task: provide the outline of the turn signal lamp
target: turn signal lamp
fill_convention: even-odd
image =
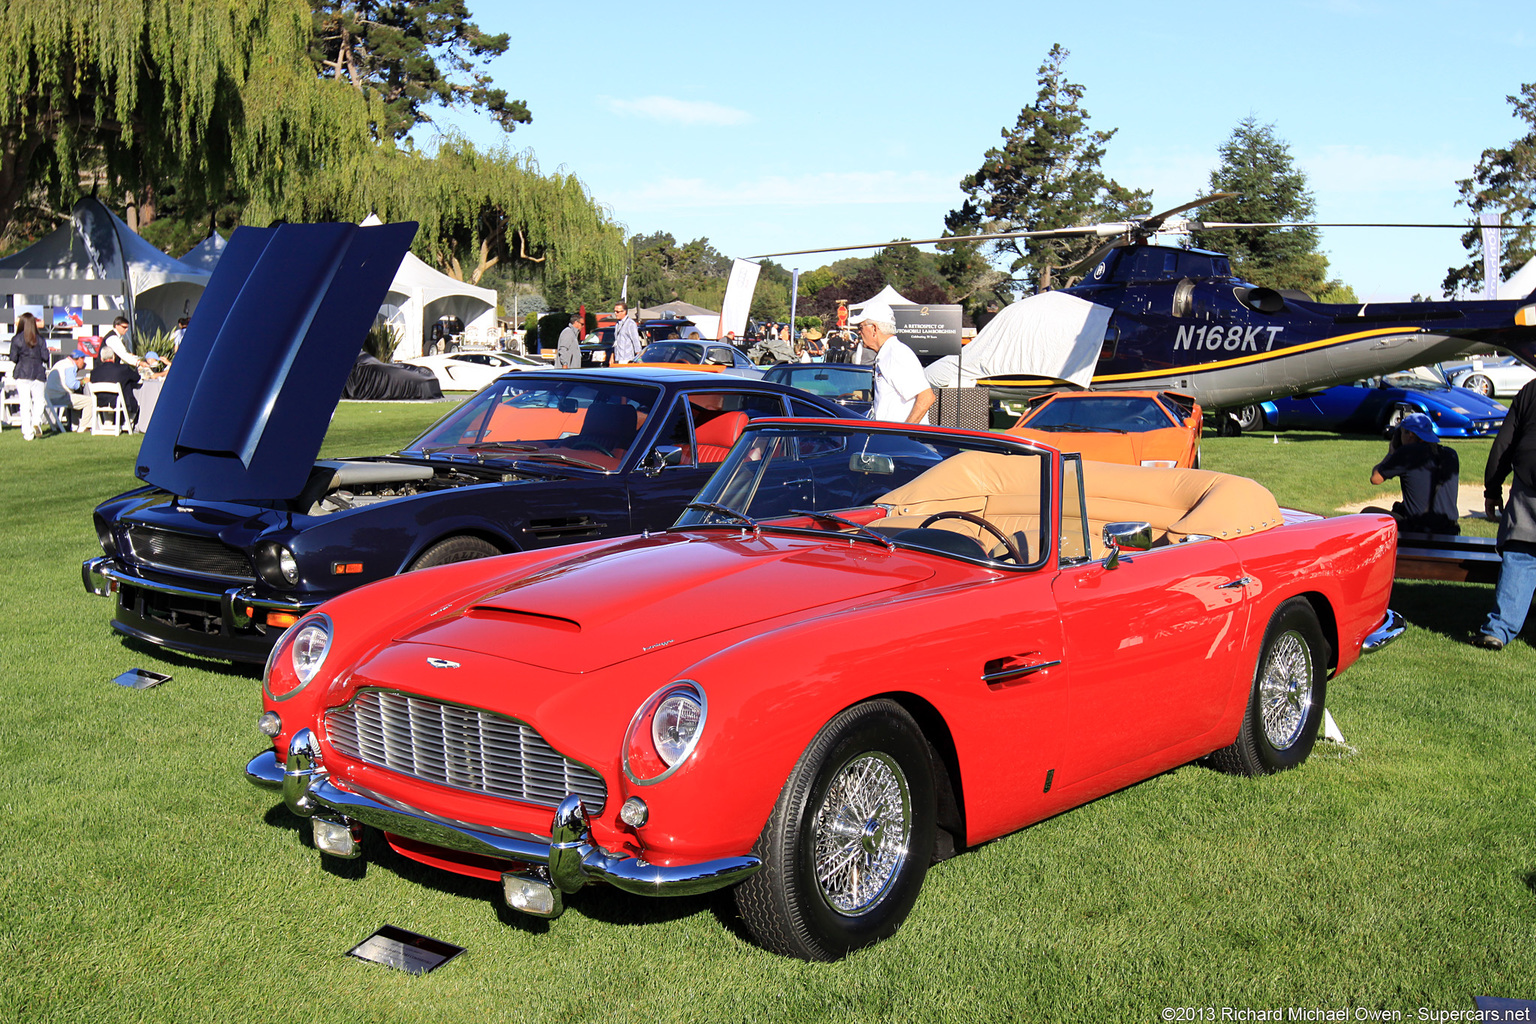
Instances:
[[[1536,326],[1536,305],[1528,305],[1520,308],[1516,311],[1515,318],[1516,325],[1525,327]]]
[[[299,616],[293,613],[274,611],[269,611],[266,616],[266,621],[269,626],[285,629],[297,622]]]
[[[280,717],[275,711],[265,711],[258,721],[257,727],[263,734],[270,738],[275,738],[281,733],[282,725]]]

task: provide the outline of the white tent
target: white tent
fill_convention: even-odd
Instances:
[[[386,321],[395,331],[398,342],[393,357],[398,360],[424,355],[424,340],[430,336],[431,325],[443,318],[457,318],[465,324],[464,340],[472,345],[489,339],[496,324],[497,291],[456,280],[434,269],[408,251],[389,288],[382,313]],[[363,224],[377,224],[382,222],[371,213]]]
[[[215,231],[179,258],[183,263],[212,273],[227,244],[226,240]]]
[[[210,272],[186,265],[160,251],[137,234],[95,198],[84,198],[75,205],[69,222],[27,248],[0,261],[0,294],[10,290],[15,306],[81,306],[89,333],[104,334],[115,315],[129,315],[140,337],[171,329],[179,317],[191,315],[209,279]],[[7,289],[3,279],[9,277],[45,278],[74,284],[59,284],[59,291],[43,291],[51,286],[29,281]],[[92,282],[120,280],[128,282],[128,295]]]
[[[902,296],[891,285],[886,285],[879,293],[863,302],[849,305],[850,322],[857,318],[866,306],[875,303],[882,303],[888,305],[916,305],[908,299]]]
[[[1004,307],[963,350],[963,358],[951,355],[941,358],[925,368],[929,381],[936,387],[972,386],[980,378],[1002,375],[1025,375],[1058,378],[1087,388],[1092,379],[1112,309],[1059,291],[1053,291],[1030,296]]]

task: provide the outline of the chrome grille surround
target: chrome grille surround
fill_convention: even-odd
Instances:
[[[246,554],[215,539],[167,531],[144,525],[130,525],[126,531],[127,546],[134,560],[149,567],[253,583],[257,577]]]
[[[327,711],[325,720],[329,743],[345,757],[437,784],[554,809],[569,794],[579,795],[592,814],[600,813],[607,800],[606,782],[595,771],[559,754],[534,729],[519,721],[485,711],[381,689],[363,689],[346,705]]]

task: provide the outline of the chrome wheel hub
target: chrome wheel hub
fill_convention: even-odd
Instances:
[[[841,914],[852,915],[865,911],[881,899],[908,859],[911,828],[911,798],[907,781],[899,765],[883,753],[871,752],[858,755],[837,771],[812,822],[814,846],[814,868],[819,890],[828,905]]]
[[[1298,632],[1288,631],[1277,638],[1271,650],[1259,682],[1260,708],[1265,737],[1275,750],[1287,750],[1300,739],[1310,712],[1314,669],[1311,649]]]

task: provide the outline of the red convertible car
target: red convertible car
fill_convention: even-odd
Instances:
[[[1313,748],[1330,679],[1404,629],[1388,606],[1397,536],[1391,519],[1368,514],[1328,519],[1283,510],[1254,481],[1209,472],[1090,463],[1018,437],[889,424],[781,419],[754,422],[677,523],[667,531],[450,565],[368,585],[329,601],[286,632],[267,664],[261,729],[273,743],[247,765],[247,776],[311,819],[315,844],[327,856],[358,857],[364,827],[377,828],[400,854],[440,869],[499,882],[511,908],[553,918],[585,884],[605,884],[645,896],[693,893],[730,886],[751,934],[769,950],[829,960],[894,933],[915,902],[930,863],[1200,757],[1222,770],[1259,775],[1299,765]]]

